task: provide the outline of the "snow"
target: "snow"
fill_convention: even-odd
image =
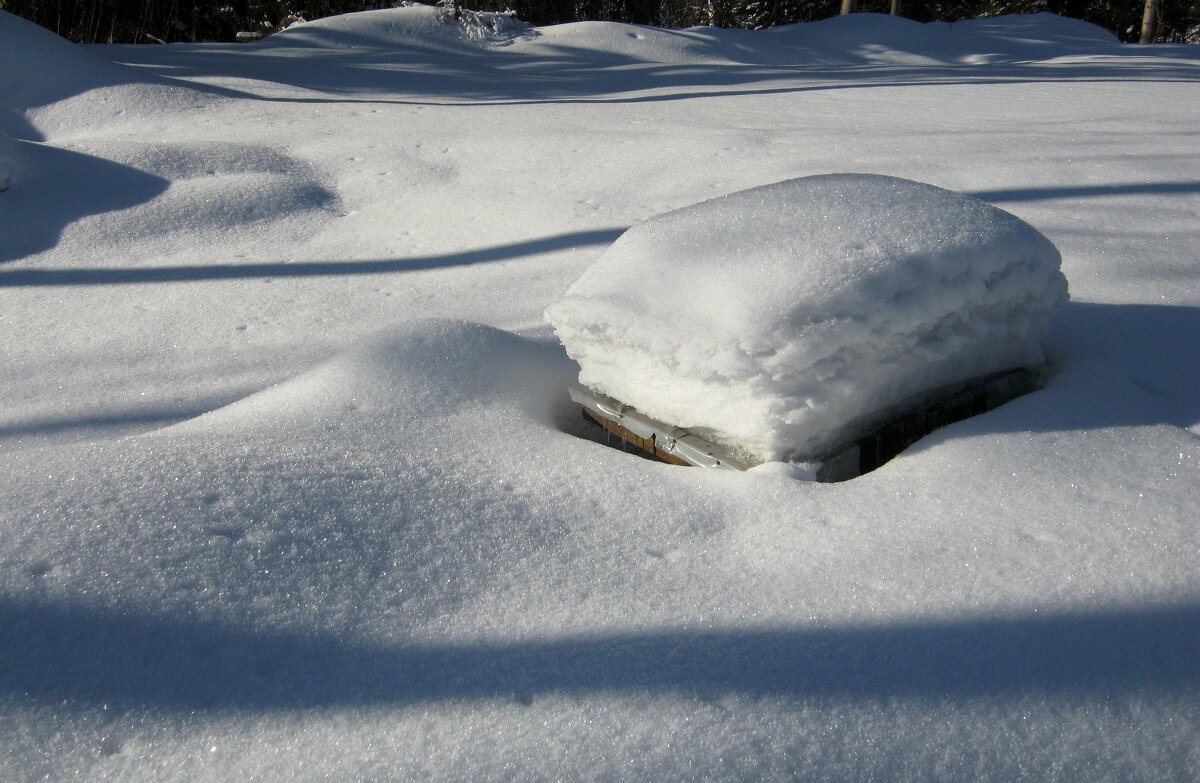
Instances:
[[[706,430],[760,461],[792,457],[815,458],[862,433],[851,428],[908,399],[973,378],[1015,368],[1035,368],[1044,363],[1040,343],[1067,294],[1058,252],[1042,234],[1010,214],[978,200],[891,176],[836,174],[801,178],[730,194],[651,219],[627,231],[546,313],[570,356],[581,365],[580,381],[670,425]]]
[[[383,41],[354,47],[288,37],[249,44],[73,47],[0,11],[2,68],[0,112],[20,168],[0,200],[0,779],[113,781],[380,780],[1194,780],[1197,775],[1197,441],[1200,419],[1195,49],[1184,46],[1119,46],[1083,24],[1042,16],[988,21],[986,33],[870,16],[835,21],[852,48],[816,47],[828,22],[757,33],[580,25],[529,30],[492,42],[457,33],[416,45],[433,12],[410,8],[323,23]],[[563,389],[579,372],[541,315],[631,226],[709,199],[776,182],[846,170],[920,181],[996,204],[1036,227],[1059,249],[1072,294],[1044,341],[1049,374],[1045,388],[924,439],[877,471],[837,486],[798,482],[780,462],[733,474],[655,464],[590,441]]]
[[[24,115],[27,110],[48,105],[85,91],[140,81],[138,74],[100,57],[95,56],[46,30],[4,11],[0,17],[0,31],[5,45],[0,50],[0,66],[6,74],[27,73],[27,78],[11,78],[6,80],[3,103],[0,107],[0,130],[20,138],[31,132]]]
[[[403,47],[410,51],[443,50],[456,53],[490,43],[498,43],[530,31],[528,25],[508,15],[457,9],[455,17],[449,10],[422,5],[413,5],[402,9],[384,9],[324,18],[292,25],[267,39],[266,45],[272,47],[312,46],[322,48],[362,48]]]
[[[1047,13],[1025,14],[967,20],[953,24],[954,30],[993,39],[995,44],[1011,49],[1027,47],[1033,50],[1051,48],[1085,48],[1118,44],[1118,40],[1114,34],[1099,27],[1076,20]]]
[[[0,191],[7,190],[9,186],[13,184],[17,176],[18,169],[23,156],[21,146],[3,131],[0,129]]]

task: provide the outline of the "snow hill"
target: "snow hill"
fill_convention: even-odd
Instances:
[[[672,30],[594,23],[532,28],[487,14],[447,22],[435,8],[409,7],[308,23],[255,44],[75,47],[0,11],[0,137],[0,511],[0,781],[507,780],[1193,781],[1196,777],[1200,372],[1195,101],[1200,59],[1193,46],[1122,46],[1091,26],[1042,14],[939,26],[867,15],[764,31]],[[836,486],[799,482],[782,462],[735,474],[651,463],[591,440],[563,389],[579,373],[542,315],[628,229],[692,204],[784,180],[846,172],[912,179],[1001,206],[1056,245],[1072,295],[1047,332],[1045,388],[924,439],[876,472]]]

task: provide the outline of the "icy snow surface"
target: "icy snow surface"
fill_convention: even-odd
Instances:
[[[411,8],[312,23],[255,44],[75,47],[0,11],[0,122],[19,167],[0,203],[0,781],[806,780],[1189,781],[1196,779],[1200,358],[1196,49],[1122,46],[1087,25],[1044,15],[940,26],[867,15],[759,32],[580,24],[525,30],[471,19],[458,31],[431,9]],[[586,440],[562,388],[579,372],[541,316],[625,229],[685,206],[769,183],[842,170],[920,180],[1001,206],[1039,229],[1060,249],[1072,297],[1050,326],[1046,388],[925,439],[878,471],[835,487],[796,482],[779,462],[734,476],[651,463]]]
[[[739,192],[656,217],[627,231],[546,313],[570,356],[581,365],[580,381],[671,425],[706,429],[761,461],[791,456],[814,458],[855,435],[850,425],[919,394],[998,371],[1042,365],[1040,342],[1067,294],[1057,249],[1031,226],[987,203],[891,176],[835,174],[802,178]]]

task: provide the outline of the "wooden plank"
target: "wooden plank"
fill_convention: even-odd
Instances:
[[[670,464],[682,466],[691,466],[691,464],[669,452],[658,447],[655,434],[648,438],[641,438],[620,424],[597,413],[582,405],[582,410],[586,417],[598,424],[608,432],[637,449],[647,456]]]

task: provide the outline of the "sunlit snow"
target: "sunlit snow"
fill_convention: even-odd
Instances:
[[[1123,46],[1092,26],[1046,15],[929,25],[868,14],[757,32],[580,23],[547,28],[417,6],[307,23],[255,44],[77,47],[1,11],[0,15],[0,286],[0,781],[519,780],[1192,781],[1198,776],[1200,305],[1197,216],[1200,53],[1192,46]],[[1058,248],[1071,295],[1045,336],[1046,386],[1001,408],[935,432],[874,473],[835,486],[801,482],[778,461],[738,474],[653,463],[588,440],[564,390],[580,372],[542,316],[625,230],[686,206],[770,183],[838,172],[899,176],[991,202],[1036,228]]]

